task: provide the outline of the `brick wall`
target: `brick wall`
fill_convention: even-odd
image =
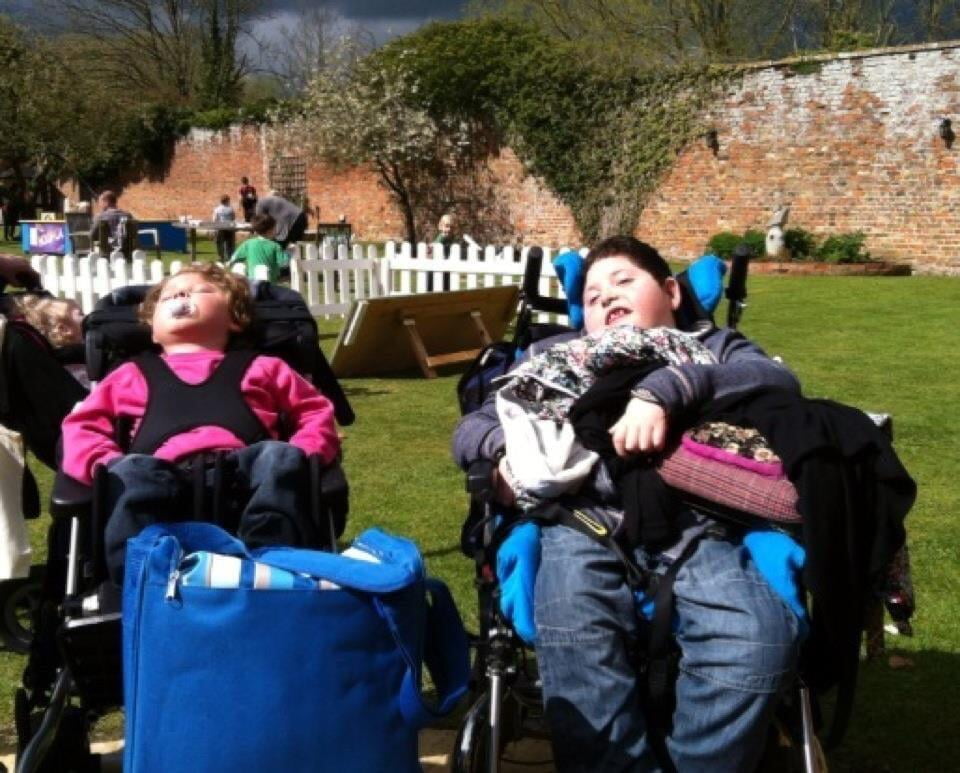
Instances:
[[[675,257],[697,256],[710,235],[720,230],[763,229],[778,205],[791,204],[789,226],[800,226],[818,234],[864,230],[867,247],[876,257],[910,261],[920,270],[960,273],[960,139],[949,149],[937,133],[942,118],[949,117],[960,135],[960,43],[911,47],[821,58],[801,68],[784,62],[751,69],[714,110],[711,120],[718,132],[720,150],[716,156],[699,140],[681,154],[642,214],[637,231]]]
[[[819,57],[802,64],[781,62],[752,67],[713,110],[706,123],[717,128],[720,148],[716,156],[700,139],[685,149],[645,208],[636,231],[674,258],[693,258],[700,253],[708,237],[717,231],[764,227],[774,210],[785,204],[791,205],[790,224],[821,234],[860,230],[867,234],[867,248],[877,257],[911,261],[921,270],[960,273],[960,139],[949,149],[937,134],[941,118],[951,117],[960,136],[960,42]],[[235,196],[240,175],[247,175],[262,193],[267,192],[267,141],[257,128],[237,128],[224,132],[195,131],[177,144],[171,165],[161,179],[143,179],[123,190],[123,205],[142,218],[207,217],[222,192]],[[370,171],[362,169],[336,170],[315,164],[307,168],[307,192],[326,222],[344,214],[362,239],[379,240],[403,237],[402,219]],[[538,181],[525,175],[515,155],[507,150],[491,162],[491,172],[515,230],[526,242],[560,246],[580,243],[581,237],[568,208]]]
[[[266,134],[255,127],[235,127],[228,131],[216,132],[196,129],[177,143],[168,169],[162,174],[133,181],[122,188],[121,206],[142,219],[175,219],[182,215],[207,220],[222,194],[229,194],[236,207],[240,176],[247,176],[262,197],[269,190],[268,173],[270,150]],[[404,234],[402,217],[371,170],[360,168],[336,169],[323,164],[312,164],[307,167],[307,193],[312,205],[319,205],[321,221],[333,222],[343,214],[352,225],[358,238],[365,240],[401,239]],[[529,243],[580,245],[581,238],[568,209],[543,185],[523,173],[522,166],[512,151],[506,149],[489,164],[501,198],[519,235]],[[81,197],[75,186],[66,186],[63,193],[75,200]]]

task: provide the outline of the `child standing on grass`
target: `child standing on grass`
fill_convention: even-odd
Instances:
[[[276,224],[273,218],[269,215],[254,215],[251,222],[251,227],[255,236],[244,241],[234,253],[230,261],[230,266],[240,263],[245,263],[248,278],[255,278],[255,267],[262,265],[267,267],[269,282],[275,282],[279,279],[281,270],[289,266],[289,255],[271,238],[275,230]]]
[[[215,223],[230,225],[230,229],[216,230],[216,247],[219,260],[225,263],[229,261],[235,249],[235,231],[232,227],[236,220],[236,216],[228,195],[222,195],[218,206],[213,209],[212,218]]]
[[[122,578],[126,541],[151,523],[183,519],[188,512],[194,464],[203,464],[203,453],[226,451],[223,465],[246,504],[239,519],[238,536],[250,545],[311,545],[315,540],[310,522],[305,454],[317,454],[324,465],[332,462],[340,450],[331,402],[280,359],[228,347],[232,337],[248,328],[254,310],[247,282],[214,264],[192,264],[151,289],[140,308],[141,319],[151,325],[153,339],[162,352],[145,354],[113,370],[63,423],[64,473],[89,484],[99,466],[107,467],[107,511],[111,513],[105,531],[106,558],[111,578],[119,584]],[[129,452],[124,456],[113,432],[119,416],[133,421]],[[278,441],[281,420],[289,432],[289,442]]]

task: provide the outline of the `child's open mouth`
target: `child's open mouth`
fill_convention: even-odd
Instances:
[[[627,316],[628,312],[627,310],[620,308],[613,308],[607,314],[605,320],[605,324],[609,326],[616,323],[621,317]]]

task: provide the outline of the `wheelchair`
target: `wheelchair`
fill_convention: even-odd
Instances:
[[[452,770],[458,773],[497,773],[509,744],[526,737],[549,739],[533,652],[516,633],[500,608],[499,585],[496,574],[497,551],[511,529],[508,518],[497,512],[492,485],[493,461],[479,459],[466,470],[466,488],[471,504],[461,535],[461,550],[475,565],[479,629],[472,642],[475,654],[471,686],[473,699],[459,727],[452,754]],[[537,291],[542,255],[535,247],[529,251],[514,341],[486,349],[457,385],[463,414],[478,407],[491,392],[487,376],[504,374],[516,353],[530,344],[571,328],[532,322],[535,312],[566,314],[566,302],[544,297]],[[807,685],[801,670],[779,705],[760,769],[824,773],[826,761],[817,733],[824,723],[815,689]],[[682,502],[726,524],[747,529],[763,525],[757,517],[684,492],[678,492]],[[727,293],[730,301],[727,326],[735,328],[742,311],[749,254],[742,250],[735,257]],[[694,296],[688,275],[677,276],[683,293],[678,322],[688,330],[712,323],[712,318]],[[902,633],[908,631],[911,602],[905,605],[902,593],[888,592],[883,599]],[[836,744],[844,732],[850,709],[839,693],[829,740]],[[878,598],[870,603],[865,620],[882,630],[883,609]],[[884,414],[867,414],[886,436],[892,439],[892,418]],[[800,539],[800,515],[778,525],[779,530]],[[877,645],[874,632],[873,643],[868,636],[868,658]],[[905,545],[894,561],[907,561]],[[640,673],[658,664],[641,662]]]
[[[90,752],[89,735],[96,720],[122,707],[120,589],[108,580],[104,557],[105,471],[100,467],[91,486],[85,486],[60,472],[54,480],[46,573],[34,621],[34,635],[21,687],[16,694],[14,711],[18,740],[17,772],[99,770],[99,759]],[[355,418],[351,407],[319,347],[316,323],[298,293],[263,282],[250,282],[255,311],[254,323],[234,345],[281,358],[307,378],[332,401],[338,423],[349,426]],[[152,347],[149,328],[137,320],[137,309],[149,287],[120,288],[102,299],[84,322],[87,369],[94,382],[125,360]],[[336,551],[336,540],[345,528],[348,506],[348,486],[338,461],[324,468],[317,457],[308,457],[311,511],[306,515],[316,542],[307,546]],[[185,513],[185,519],[210,520],[228,530],[236,530],[238,516],[229,509],[231,482],[221,454],[212,453],[192,463],[205,474],[194,476],[192,513]],[[129,441],[130,427],[121,422],[115,429],[121,449]]]
[[[19,311],[4,292],[5,287],[0,283],[0,425],[22,439],[24,452],[29,451],[45,466],[55,470],[56,445],[62,420],[75,404],[86,396],[87,390],[63,367],[83,363],[83,347],[69,346],[56,349],[34,328],[19,316]],[[26,576],[0,581],[0,639],[7,650],[20,654],[28,652],[32,635],[32,616],[38,601],[45,570],[43,564],[34,564]],[[41,509],[38,487],[29,466],[24,466],[19,478],[19,495],[4,504],[11,517],[33,520],[39,517]],[[38,286],[31,286],[24,292],[41,297],[50,297]],[[44,384],[44,390],[37,389],[36,384]]]

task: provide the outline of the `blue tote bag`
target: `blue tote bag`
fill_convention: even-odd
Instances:
[[[418,771],[417,734],[428,722],[450,711],[468,687],[469,667],[466,634],[447,587],[425,576],[421,556],[413,542],[372,529],[362,533],[342,555],[294,548],[247,549],[240,541],[210,523],[154,524],[128,543],[123,600],[124,687],[126,714],[125,772],[136,773],[257,770],[274,771]],[[422,666],[425,662],[439,696],[435,704],[428,704],[421,692]]]

